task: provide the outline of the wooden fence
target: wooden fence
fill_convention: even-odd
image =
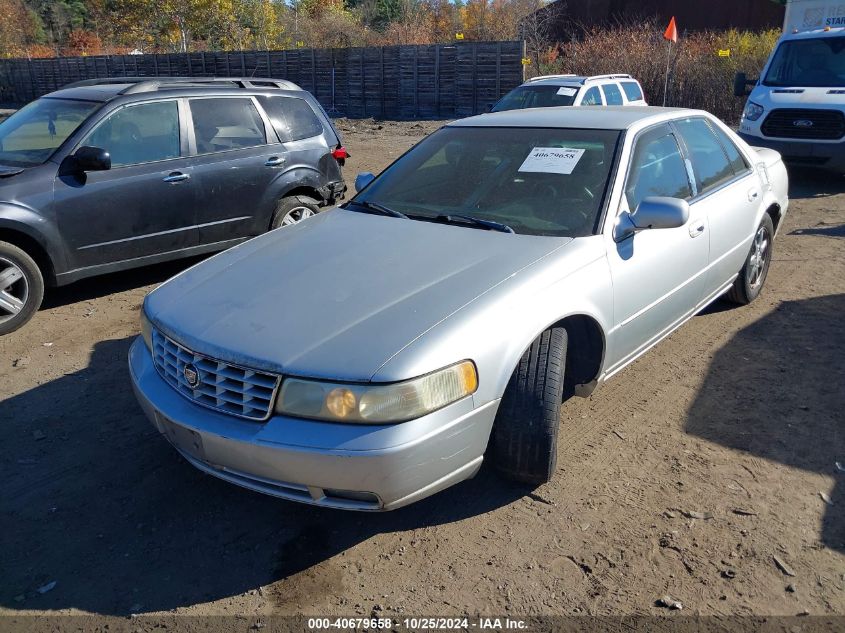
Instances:
[[[399,119],[420,118],[457,118],[482,112],[523,80],[524,42],[506,41],[336,49],[304,49],[273,51],[202,52],[174,54],[118,55],[39,59],[0,59],[0,103],[18,106],[72,82],[86,79],[110,77],[223,76],[268,77],[293,81],[316,96],[331,115]]]

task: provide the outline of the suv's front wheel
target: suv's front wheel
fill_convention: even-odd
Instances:
[[[0,240],[0,335],[8,334],[18,329],[31,319],[39,307],[43,298],[44,284],[42,275],[35,261],[25,252],[16,246]]]
[[[271,230],[295,224],[316,214],[319,212],[319,205],[318,201],[306,196],[301,195],[297,196],[289,196],[281,199],[273,216],[270,227]]]

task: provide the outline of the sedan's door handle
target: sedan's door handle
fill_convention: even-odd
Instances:
[[[749,202],[753,202],[754,201],[758,198],[759,194],[759,191],[755,188],[753,188],[748,191],[748,198]]]
[[[190,177],[190,175],[179,172],[172,172],[166,177],[162,180],[167,183],[177,183],[188,180]]]
[[[273,156],[266,160],[264,164],[266,166],[273,167],[281,165],[286,161],[284,157]]]
[[[692,221],[689,226],[689,233],[690,237],[694,238],[704,233],[706,226],[704,221],[700,219]]]

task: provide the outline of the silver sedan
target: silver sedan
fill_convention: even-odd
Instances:
[[[384,511],[404,506],[475,475],[485,458],[507,477],[536,485],[554,476],[560,404],[571,395],[585,396],[720,296],[745,305],[761,293],[772,256],[773,240],[787,210],[787,174],[777,152],[751,148],[710,114],[690,109],[628,108],[524,110],[484,115],[455,122],[427,137],[378,176],[359,175],[357,195],[346,204],[287,229],[258,237],[181,273],[148,295],[143,307],[142,334],[131,347],[129,362],[136,395],[153,424],[192,465],[229,482],[287,499],[336,508]]]

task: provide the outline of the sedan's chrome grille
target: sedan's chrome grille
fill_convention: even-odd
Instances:
[[[237,416],[255,420],[264,420],[269,417],[280,378],[276,375],[244,368],[197,354],[178,344],[155,329],[152,335],[154,364],[162,378],[180,393],[198,404]]]

